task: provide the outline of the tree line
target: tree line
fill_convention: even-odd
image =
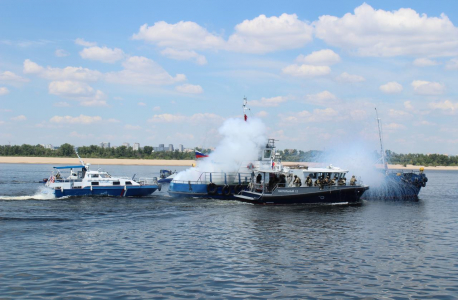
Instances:
[[[152,152],[153,147],[149,146],[146,146],[138,150],[134,151],[132,147],[121,146],[114,148],[105,148],[96,145],[77,147],[80,157],[85,158],[101,158],[152,159],[186,160],[191,160],[195,158],[194,152],[181,152],[177,150],[173,151],[156,152]],[[74,146],[67,143],[65,143],[56,150],[48,149],[40,145],[29,145],[25,144],[21,145],[8,145],[0,146],[0,156],[20,156],[43,157],[76,157]]]
[[[167,151],[161,152],[152,152],[154,147],[146,146],[136,151],[131,147],[122,146],[114,148],[103,148],[96,145],[78,147],[78,153],[83,158],[115,158],[146,159],[185,160],[190,160],[195,159],[195,152],[180,152],[176,150],[172,152]],[[42,157],[76,157],[73,145],[65,143],[56,150],[48,149],[40,145],[30,145],[26,144],[20,145],[6,145],[0,146],[0,156],[19,156]],[[386,156],[387,162],[391,164],[434,166],[458,166],[458,156],[450,156],[439,154],[432,154],[428,155],[422,154],[401,154],[386,150]],[[296,162],[325,162],[325,152],[314,150],[307,151],[297,150],[278,150],[281,156],[283,161]],[[210,150],[196,148],[199,151],[209,155]],[[374,162],[380,157],[379,153],[374,152]]]

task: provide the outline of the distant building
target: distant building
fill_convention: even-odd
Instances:
[[[140,143],[134,143],[133,146],[133,151],[137,151],[140,150]]]
[[[125,142],[121,145],[126,147],[129,148],[130,146],[131,145],[127,142]]]
[[[164,144],[159,144],[159,147],[153,147],[153,152],[161,152],[165,151],[165,149]]]
[[[44,145],[43,144],[44,148],[54,150],[54,148],[52,144],[46,144],[48,145]]]
[[[174,147],[173,144],[169,144],[168,149],[167,151],[172,152],[174,151]]]
[[[101,142],[100,145],[100,147],[106,149],[104,148],[109,149],[110,147],[110,142]]]
[[[180,152],[184,152],[184,146],[181,144],[179,144],[178,149]]]

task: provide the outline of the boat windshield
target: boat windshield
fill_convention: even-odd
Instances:
[[[108,174],[100,174],[100,177],[103,178],[110,178],[110,175]]]

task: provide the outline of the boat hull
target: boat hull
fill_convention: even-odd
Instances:
[[[390,173],[385,176],[383,181],[378,186],[374,186],[363,194],[363,199],[370,200],[412,200],[417,201],[420,192],[422,187],[426,186],[427,179],[424,174],[408,173],[404,173],[399,175],[395,173]]]
[[[279,188],[270,194],[265,194],[249,192],[242,192],[239,196],[235,196],[237,200],[249,203],[263,205],[293,205],[316,204],[356,204],[361,202],[361,197],[368,188],[367,186],[333,186],[322,189],[318,187],[297,187]]]
[[[59,188],[54,190],[54,193],[57,198],[61,197],[88,196],[99,196],[122,197],[137,197],[148,196],[155,192],[159,187],[156,185],[145,185],[143,186],[111,186],[113,187],[97,186],[78,188],[67,189]]]
[[[230,186],[230,194],[223,194],[223,186],[216,186],[216,191],[213,193],[209,193],[207,190],[207,184],[183,183],[177,183],[172,181],[169,186],[168,192],[170,196],[177,197],[196,197],[216,199],[227,200],[235,200],[234,194],[235,192],[235,185]],[[242,189],[246,189],[246,185],[241,185]]]

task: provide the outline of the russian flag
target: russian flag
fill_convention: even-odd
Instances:
[[[206,155],[196,150],[195,151],[195,155],[196,159],[199,158],[209,157],[207,156],[209,155]]]

